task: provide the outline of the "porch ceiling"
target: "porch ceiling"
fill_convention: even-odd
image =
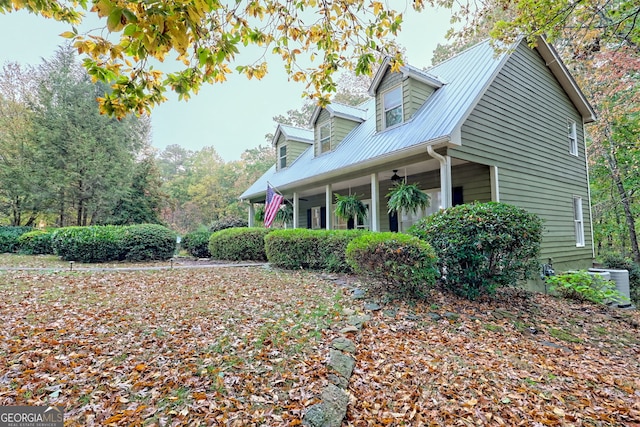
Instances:
[[[331,182],[333,192],[365,185],[370,185],[370,175],[376,171],[380,182],[387,181],[392,177],[394,168],[398,170],[397,174],[402,177],[431,171],[439,169],[440,165],[438,161],[433,158],[428,160],[410,164],[389,164],[383,169],[372,170],[366,169],[361,170],[356,176],[347,176],[337,181]],[[325,191],[325,187],[329,182],[298,190],[299,197],[303,198],[307,196],[312,196]],[[460,165],[466,163],[466,161],[452,158],[452,166]],[[292,196],[291,192],[287,191],[287,197]]]

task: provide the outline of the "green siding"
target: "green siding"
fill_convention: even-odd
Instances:
[[[332,128],[332,141],[331,139],[332,150],[336,148],[352,130],[360,124],[360,123],[348,119],[337,117],[333,117]]]
[[[309,149],[309,144],[297,141],[289,141],[287,149],[287,164],[289,165],[293,163],[308,147]]]
[[[284,135],[280,135],[276,143],[276,153],[277,159],[276,163],[277,165],[277,169],[280,170],[279,152],[280,146],[287,146],[287,167],[291,165],[309,146],[309,144],[297,141],[291,141],[286,139]]]
[[[376,130],[379,131],[383,130],[383,120],[382,122],[383,113],[382,94],[387,91],[394,88],[399,85],[403,84],[403,77],[402,73],[397,72],[393,73],[388,69],[386,73],[382,80],[377,88],[376,99]],[[403,106],[403,115],[404,113],[404,104]],[[403,98],[404,96],[404,88],[403,90]]]
[[[331,121],[330,113],[324,108],[320,113],[314,125],[314,155],[317,156],[321,154],[320,149],[320,125],[322,125],[328,121],[332,124],[330,125],[331,131],[331,144],[333,147],[333,125]]]
[[[422,82],[409,78],[407,81],[404,91],[404,103],[405,107],[404,112],[405,120],[411,119],[415,113],[425,102],[428,98],[435,90],[434,88]]]
[[[592,257],[589,199],[582,122],[581,117],[537,52],[521,44],[510,58],[462,127],[462,146],[449,150],[449,154],[453,157],[498,167],[500,201],[516,205],[538,214],[544,219],[545,228],[541,259],[553,258],[554,264],[574,268],[581,268],[589,263]],[[586,247],[576,249],[573,215],[573,196],[582,196]],[[576,121],[579,150],[577,157],[569,153],[568,121]]]

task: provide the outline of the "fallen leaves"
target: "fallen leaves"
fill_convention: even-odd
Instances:
[[[271,271],[254,267],[126,272],[7,272],[0,274],[0,405],[64,405],[66,425],[130,425],[297,426],[306,408],[317,403],[327,380],[328,343],[340,334],[349,315],[370,315],[360,331],[348,334],[356,343],[356,364],[349,386],[350,403],[344,426],[631,426],[640,423],[640,314],[566,302],[543,295],[506,294],[492,301],[471,302],[436,293],[426,303],[388,303],[379,310],[363,312],[363,304],[343,297],[344,288],[312,273]]]
[[[53,404],[65,406],[65,425],[227,425],[231,426],[296,425],[307,405],[313,404],[324,380],[324,336],[336,316],[341,292],[334,285],[304,273],[281,274],[256,268],[228,268],[166,271],[67,273],[6,272],[0,275],[0,356],[0,405],[34,405]]]

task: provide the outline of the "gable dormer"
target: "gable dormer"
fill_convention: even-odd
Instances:
[[[337,103],[332,103],[325,107],[316,107],[310,121],[314,131],[314,155],[317,156],[335,149],[353,129],[365,120],[366,116],[366,110],[360,108]]]
[[[376,99],[376,130],[379,132],[383,130],[397,126],[411,119],[415,113],[437,89],[443,86],[444,82],[432,75],[409,65],[401,66],[399,72],[392,72],[389,59],[383,61],[373,80],[368,93]]]
[[[276,152],[276,170],[281,170],[287,167],[297,159],[313,142],[313,131],[309,129],[300,128],[282,124],[278,124],[276,131],[273,138],[273,142]]]

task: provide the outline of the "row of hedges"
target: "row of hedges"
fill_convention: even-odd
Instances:
[[[33,230],[33,227],[11,226],[0,226],[0,253],[10,253],[17,252],[19,248],[19,244],[18,240],[20,237],[22,235]]]
[[[341,231],[296,229],[271,231],[263,228],[228,229],[211,234],[208,246],[211,256],[218,259],[268,261],[274,266],[287,269],[306,269],[336,272],[357,272],[385,284],[389,290],[397,290],[422,295],[439,277],[444,288],[458,295],[471,299],[495,293],[498,287],[514,285],[536,272],[543,226],[539,217],[515,206],[492,202],[461,205],[444,210],[421,220],[409,230],[409,235],[394,233],[375,233],[358,230]]]
[[[172,257],[176,248],[176,234],[167,228],[156,224],[141,224],[128,226],[109,226],[67,227],[50,230],[35,230],[29,229],[15,230],[20,227],[0,227],[0,234],[6,243],[2,248],[4,252],[18,252],[26,254],[54,254],[60,256],[63,260],[83,262],[103,262],[119,260],[135,261],[152,260],[165,260]],[[13,240],[9,241],[8,236],[12,236]]]

